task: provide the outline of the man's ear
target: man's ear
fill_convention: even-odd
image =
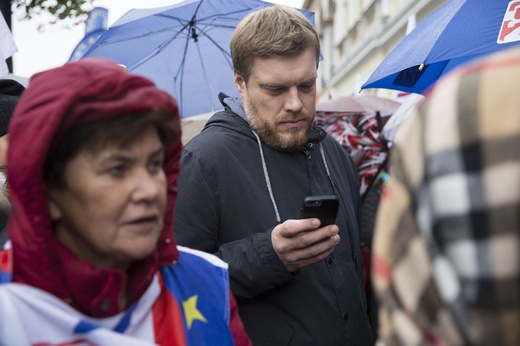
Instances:
[[[246,82],[245,81],[241,75],[237,74],[237,72],[234,72],[234,82],[238,91],[239,91],[240,95],[244,95],[243,94],[245,91],[246,86]]]

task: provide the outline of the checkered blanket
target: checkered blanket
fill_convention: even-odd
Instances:
[[[373,280],[380,304],[379,333],[380,343],[388,345],[520,345],[520,48],[496,54],[455,71],[439,83],[416,112],[403,125],[390,152],[390,178],[385,187],[377,218],[373,247]]]

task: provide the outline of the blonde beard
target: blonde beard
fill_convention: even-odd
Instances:
[[[250,124],[252,130],[256,132],[263,141],[270,147],[276,150],[286,152],[292,152],[301,149],[307,141],[312,130],[312,120],[303,133],[299,135],[294,135],[289,138],[285,138],[274,129],[269,126],[263,119],[257,107],[248,99],[244,99],[244,104]],[[293,131],[296,132],[301,132],[300,128]]]

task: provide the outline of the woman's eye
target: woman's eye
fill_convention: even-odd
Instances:
[[[111,167],[106,171],[110,174],[110,175],[118,177],[118,176],[122,176],[125,172],[125,166],[123,165],[119,165]]]
[[[149,167],[149,171],[153,173],[157,173],[161,171],[163,168],[163,162],[162,160],[158,160],[150,163]]]

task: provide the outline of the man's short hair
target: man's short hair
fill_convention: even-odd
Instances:
[[[314,49],[316,56],[316,62],[318,67],[320,52],[320,44],[318,34],[310,21],[298,10],[283,6],[275,5],[252,13],[245,17],[236,28],[231,38],[230,47],[234,70],[238,74],[247,82],[249,78],[252,65],[255,57],[265,58],[294,56],[299,54],[310,47]]]

